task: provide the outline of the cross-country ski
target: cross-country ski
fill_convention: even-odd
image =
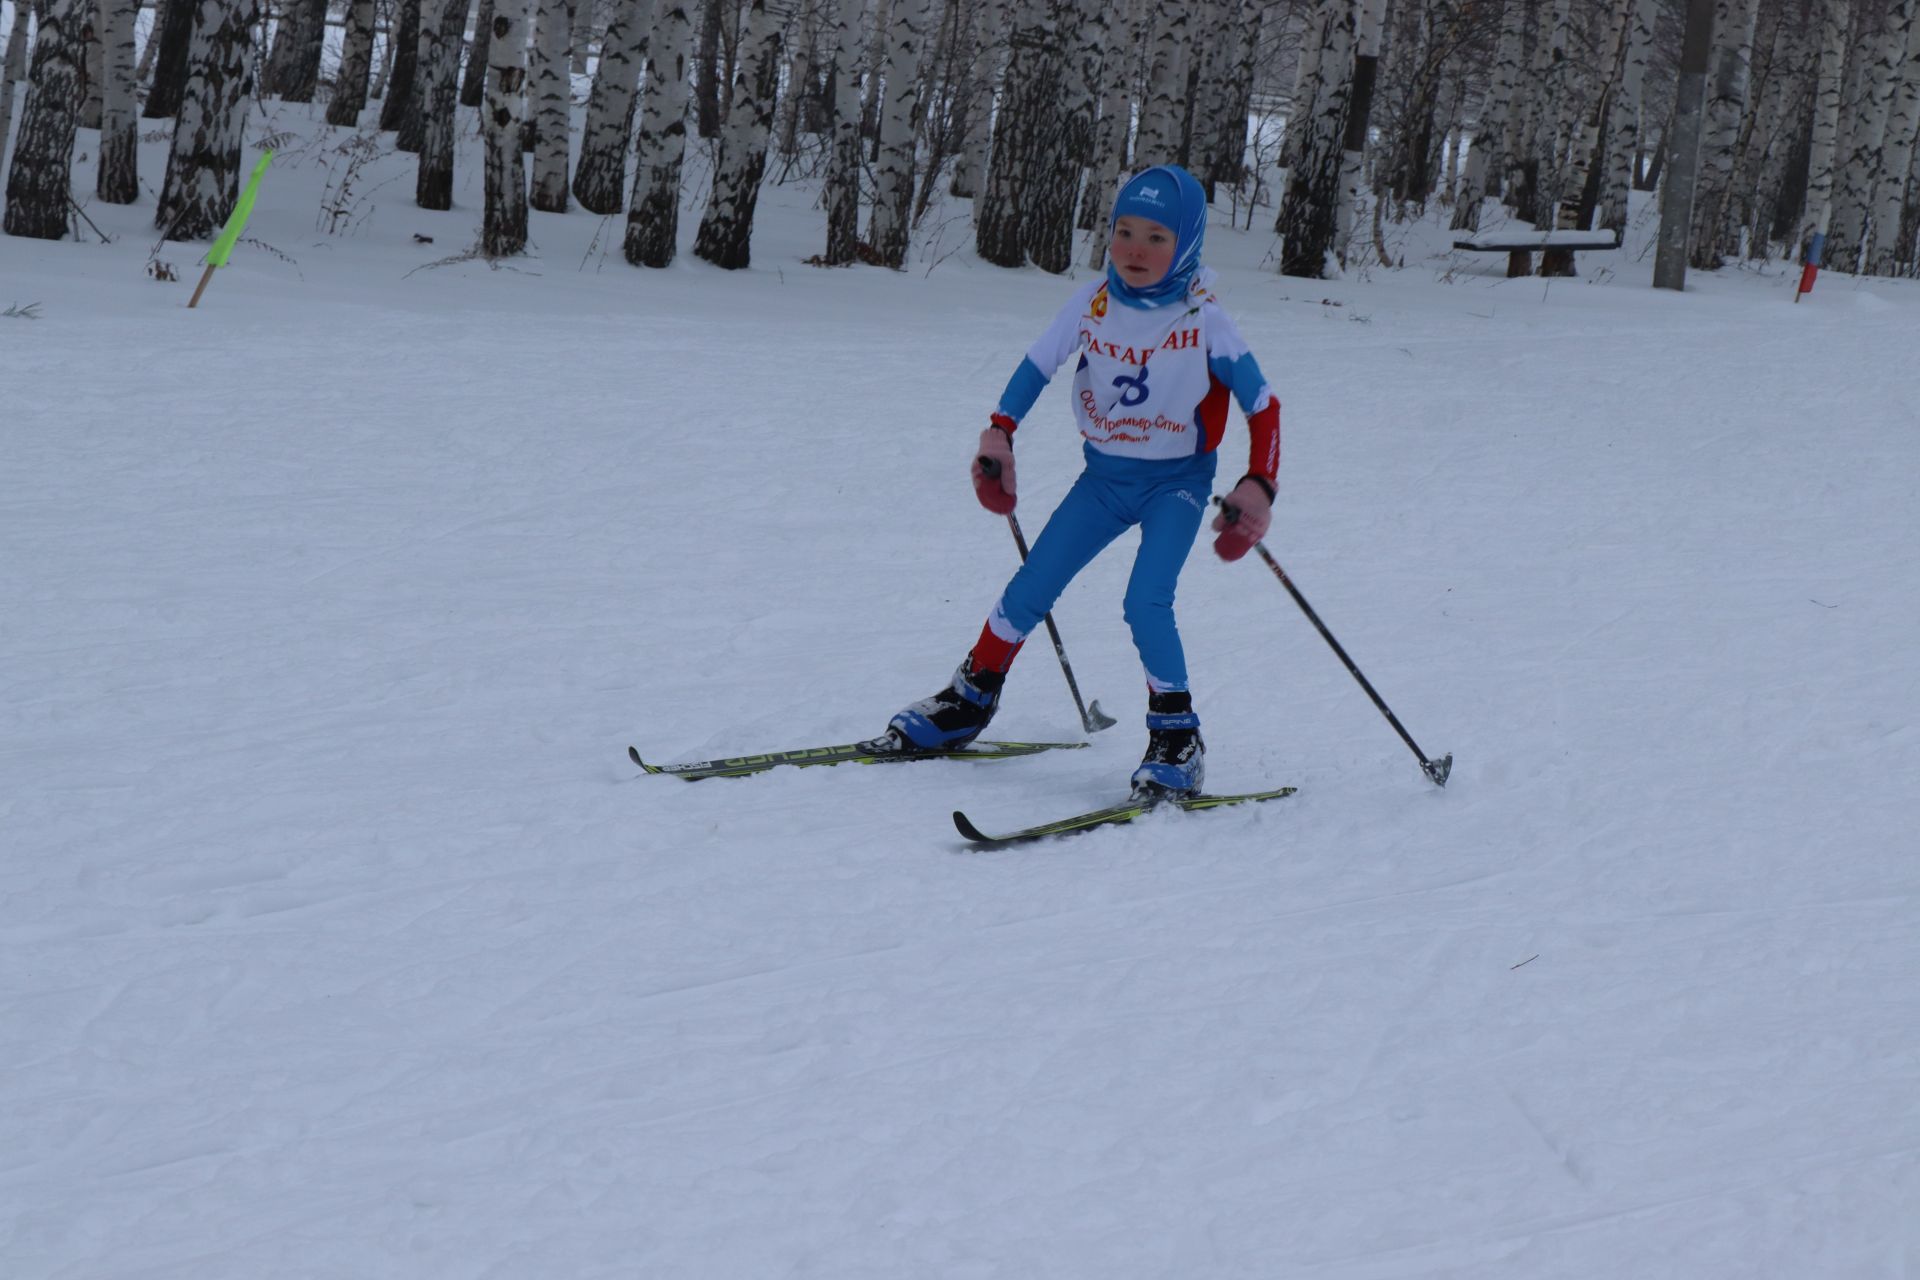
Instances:
[[[963,812],[956,810],[952,816],[959,833],[974,844],[989,847],[999,847],[1089,831],[1099,827],[1126,824],[1153,812],[1170,809],[1194,812],[1282,798],[1295,794],[1296,787],[1283,788],[1253,793],[1132,799],[1111,806],[1005,833],[989,834],[981,831]]]
[[[628,747],[629,758],[648,775],[670,775],[686,780],[746,776],[785,766],[802,767],[828,766],[846,763],[868,764],[942,760],[1003,760],[1049,751],[1085,748],[1086,742],[1035,742],[979,741],[963,747],[902,750],[894,739],[884,736],[856,743],[729,757],[697,762],[661,765],[644,760],[636,747]]]

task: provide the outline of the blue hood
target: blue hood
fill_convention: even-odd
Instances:
[[[1176,233],[1176,253],[1165,277],[1154,285],[1140,290],[1127,285],[1110,262],[1107,273],[1109,296],[1135,308],[1156,308],[1184,300],[1200,263],[1206,226],[1207,204],[1204,190],[1194,176],[1178,165],[1163,165],[1144,170],[1125,182],[1116,200],[1109,231],[1121,216],[1144,217],[1168,227]]]

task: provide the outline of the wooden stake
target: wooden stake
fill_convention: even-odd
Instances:
[[[210,264],[206,268],[188,304],[189,309],[195,308],[213,276],[216,267]]]

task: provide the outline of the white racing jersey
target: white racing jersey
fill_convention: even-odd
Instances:
[[[995,421],[1011,432],[1057,370],[1078,352],[1071,406],[1079,431],[1095,450],[1112,455],[1146,459],[1174,459],[1217,450],[1224,436],[1229,398],[1238,402],[1249,423],[1251,442],[1249,472],[1272,483],[1279,460],[1279,405],[1238,330],[1211,292],[1214,272],[1197,272],[1184,301],[1150,309],[1127,306],[1111,298],[1104,277],[1081,286],[1030,348],[1003,395]]]

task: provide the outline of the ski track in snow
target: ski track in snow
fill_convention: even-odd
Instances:
[[[1920,287],[1832,276],[1790,307],[1791,275],[1728,270],[1660,295],[1639,252],[1581,257],[1587,280],[1508,282],[1416,227],[1407,270],[1314,284],[1268,273],[1269,236],[1214,227],[1209,260],[1286,408],[1272,549],[1429,754],[1457,757],[1438,792],[1262,567],[1194,552],[1180,601],[1215,790],[1298,784],[1284,804],[1175,816],[1011,851],[964,851],[948,811],[1005,828],[1111,802],[1138,756],[1144,693],[1119,613],[1131,538],[1092,565],[1056,610],[1083,691],[1121,719],[1087,750],[1002,762],[815,769],[693,784],[635,774],[625,744],[663,762],[862,738],[952,670],[1015,561],[1004,527],[975,508],[961,472],[983,412],[1070,282],[980,266],[937,208],[909,272],[817,271],[811,187],[767,188],[750,272],[637,272],[589,247],[618,220],[533,214],[537,255],[496,273],[472,262],[406,274],[473,235],[480,169],[463,165],[451,214],[408,205],[409,161],[355,237],[314,233],[326,153],[296,146],[274,165],[251,233],[296,261],[243,249],[197,309],[142,276],[151,207],[89,208],[116,244],[0,240],[0,303],[42,302],[38,321],[0,320],[0,592],[0,1271],[11,1277],[1116,1277],[1897,1280],[1920,1270],[1920,1022],[1912,1012],[1920,898],[1908,812],[1915,798],[1917,408],[1906,370]],[[1021,516],[1033,537],[1078,464],[1056,387],[1020,432]],[[996,735],[1076,738],[1078,721],[1046,643],[1016,666]],[[303,108],[254,123],[316,134]]]

